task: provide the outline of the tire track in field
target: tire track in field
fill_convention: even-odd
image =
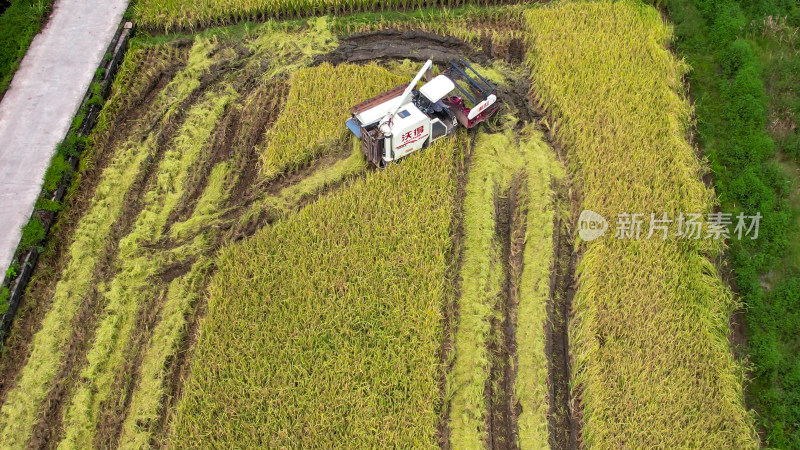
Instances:
[[[501,249],[500,254],[503,267],[503,287],[496,301],[495,314],[491,320],[491,330],[488,345],[491,362],[490,372],[486,384],[485,395],[488,401],[488,413],[487,417],[488,439],[487,446],[491,449],[518,449],[516,423],[517,412],[513,392],[516,362],[516,307],[518,303],[518,282],[521,270],[522,249],[524,249],[524,241],[525,215],[520,216],[520,196],[523,192],[523,173],[519,172],[513,175],[507,191],[503,192],[495,191],[495,234]]]
[[[550,390],[550,444],[553,449],[560,450],[577,448],[578,444],[576,429],[580,419],[575,414],[570,389],[571,363],[568,334],[572,300],[575,290],[574,278],[577,256],[573,251],[574,238],[568,214],[556,214],[553,239],[554,267],[551,276],[551,294],[547,309],[548,321],[546,346],[548,357],[548,378]],[[556,207],[568,207],[570,200],[565,183],[556,183]]]
[[[439,383],[441,405],[439,406],[440,415],[437,427],[437,437],[439,445],[442,449],[450,449],[450,430],[448,426],[450,418],[450,405],[447,399],[447,375],[452,369],[454,358],[454,340],[455,328],[458,321],[458,300],[461,294],[461,267],[464,257],[464,203],[466,195],[465,188],[468,182],[471,153],[468,148],[457,150],[461,153],[453,156],[454,165],[453,169],[456,180],[456,193],[454,197],[451,230],[451,244],[447,274],[448,286],[449,291],[442,309],[443,325],[443,336],[440,351],[440,362],[442,368]]]

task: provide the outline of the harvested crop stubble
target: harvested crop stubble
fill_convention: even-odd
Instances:
[[[490,399],[486,398],[485,389],[493,361],[487,345],[491,338],[491,320],[498,319],[499,303],[505,301],[503,291],[506,277],[512,276],[519,287],[519,310],[517,326],[519,364],[514,394],[522,407],[519,419],[519,445],[525,448],[542,448],[548,445],[547,419],[548,405],[545,339],[546,306],[549,296],[549,276],[552,251],[553,215],[551,177],[561,174],[553,152],[542,140],[541,135],[528,126],[520,136],[513,133],[514,120],[507,122],[504,132],[478,135],[473,150],[464,206],[464,254],[461,266],[461,290],[453,369],[448,375],[450,445],[454,448],[480,448],[487,438],[487,410]],[[514,174],[526,177],[527,190],[520,198],[528,215],[522,220],[527,221],[523,273],[510,275],[503,259],[500,238],[497,234],[496,204],[498,197],[508,195]]]
[[[573,305],[574,315],[570,335],[575,387],[580,394],[583,418],[582,441],[588,447],[747,448],[758,446],[754,428],[743,404],[742,370],[733,359],[727,340],[729,316],[735,304],[709,258],[719,255],[720,247],[706,240],[616,239],[610,235],[584,245],[585,254],[577,270],[579,283]],[[692,109],[682,94],[681,77],[688,68],[664,49],[673,35],[656,10],[631,1],[559,2],[525,12],[529,33],[529,61],[535,96],[556,120],[555,128],[582,183],[583,207],[600,213],[612,222],[618,213],[668,213],[674,219],[678,213],[708,213],[713,205],[713,194],[699,181],[702,169],[686,139]]]
[[[501,294],[504,273],[500,244],[495,234],[495,196],[498,190],[507,191],[511,175],[520,165],[519,152],[504,152],[499,149],[510,142],[501,135],[479,134],[473,151],[464,201],[464,252],[460,269],[461,289],[458,305],[458,322],[454,338],[454,360],[452,369],[447,378],[447,391],[450,408],[449,416],[450,444],[453,448],[479,448],[487,437],[487,400],[485,390],[492,361],[487,346],[491,330],[491,320],[495,314],[495,308]]]
[[[262,172],[266,179],[271,179],[287,170],[293,170],[322,154],[335,148],[337,142],[346,138],[349,133],[343,125],[349,114],[350,106],[401,84],[404,79],[375,64],[364,65],[344,64],[336,66],[324,63],[318,66],[300,69],[290,79],[290,90],[285,109],[274,126],[267,134],[265,147],[262,151]]]
[[[552,149],[544,142],[540,133],[531,131],[519,144],[525,147],[526,163],[525,174],[527,179],[526,206],[527,210],[523,257],[523,267],[519,281],[519,299],[516,336],[518,363],[514,394],[521,408],[518,419],[519,448],[524,449],[548,448],[548,412],[550,405],[548,389],[548,368],[546,346],[547,303],[550,297],[550,273],[553,266],[553,242],[555,207],[552,187],[554,179],[562,179],[564,170],[558,162]]]
[[[135,318],[144,298],[154,298],[156,286],[151,280],[163,261],[147,245],[160,239],[170,213],[181,199],[190,168],[194,165],[210,136],[218,119],[237,95],[226,87],[222,93],[209,91],[204,99],[188,111],[186,121],[159,165],[156,176],[157,182],[143,197],[144,208],[138,216],[131,232],[120,241],[116,264],[120,270],[103,293],[106,300],[105,313],[96,331],[95,339],[87,354],[87,362],[81,373],[81,382],[75,386],[71,403],[64,416],[65,435],[63,443],[69,447],[78,448],[91,447],[99,423],[98,414],[100,406],[111,394],[117,370],[124,360],[125,352],[135,328]]]
[[[332,447],[345,444],[359,449],[394,445],[407,448],[436,446],[440,366],[438,351],[442,337],[442,311],[447,290],[446,269],[455,181],[452,158],[463,146],[463,136],[444,141],[385,171],[372,172],[246,240],[223,249],[218,261],[219,269],[210,286],[207,320],[203,323],[190,377],[173,423],[170,446],[188,447],[202,439],[212,447]]]

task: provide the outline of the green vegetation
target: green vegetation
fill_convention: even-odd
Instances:
[[[800,24],[800,7],[793,1],[772,1],[738,2],[730,0],[712,2],[671,0],[665,3],[676,26],[677,48],[693,68],[689,78],[696,103],[700,143],[714,170],[714,183],[721,200],[721,209],[735,214],[762,215],[758,240],[731,241],[729,253],[736,287],[746,306],[744,310],[752,381],[748,384],[748,401],[756,408],[759,425],[765,430],[766,444],[781,448],[800,448],[800,348],[796,339],[800,329],[798,298],[800,294],[800,234],[797,212],[800,207],[800,179],[796,171],[797,125],[800,109],[798,82],[797,28]]]
[[[583,421],[582,439],[585,446],[756,448],[758,439],[743,403],[742,370],[733,359],[727,339],[729,317],[736,305],[709,259],[718,256],[721,249],[711,240],[618,239],[611,235],[582,245],[583,257],[577,270],[578,288],[574,299],[570,338],[573,367],[573,392],[579,391]],[[710,213],[714,194],[699,181],[703,171],[686,139],[691,109],[682,92],[681,78],[688,68],[665,50],[672,36],[656,10],[631,1],[554,3],[525,13],[529,29],[529,58],[534,94],[555,119],[553,128],[568,152],[569,162],[581,183],[582,207],[599,213],[613,223],[619,213],[666,213],[674,219],[680,213]]]
[[[54,0],[14,0],[8,8],[0,16],[0,99],[7,90],[14,74],[31,43],[33,39],[47,20]]]
[[[380,172],[372,172],[270,227],[260,230],[253,238],[225,248],[218,259],[219,270],[211,283],[207,315],[194,358],[194,365],[174,422],[171,446],[189,446],[201,439],[211,446],[330,446],[344,442],[357,447],[374,447],[390,443],[403,447],[433,446],[436,442],[439,364],[437,355],[442,336],[442,310],[446,294],[445,278],[454,185],[452,157],[464,146],[460,138],[435,145],[411,159]]]
[[[43,224],[38,218],[34,217],[23,227],[20,243],[20,248],[28,249],[39,244],[45,238],[45,232]]]

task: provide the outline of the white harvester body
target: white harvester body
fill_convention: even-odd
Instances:
[[[463,60],[461,64],[473,71],[484,83],[480,85],[453,62],[446,72],[433,78],[416,91],[416,85],[431,68],[432,61],[428,60],[410,83],[390,90],[351,108],[351,117],[345,125],[362,141],[362,150],[369,161],[380,167],[425,147],[445,136],[452,134],[460,123],[469,128],[485,120],[497,110],[495,88]],[[465,80],[475,95],[482,99],[480,103],[455,81],[459,79]],[[457,89],[474,104],[468,109],[462,97],[448,95]]]

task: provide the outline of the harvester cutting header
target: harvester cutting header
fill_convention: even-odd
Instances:
[[[499,109],[495,87],[464,60],[451,62],[446,70],[430,80],[432,61],[428,60],[412,81],[380,94],[351,108],[351,117],[345,124],[361,141],[362,150],[368,160],[377,166],[382,167],[415,151],[426,147],[437,140],[454,133],[459,123],[469,129],[491,117]],[[416,85],[426,74],[429,81],[417,90]],[[467,71],[473,72],[475,78],[468,75]],[[460,95],[449,95],[457,90]]]

